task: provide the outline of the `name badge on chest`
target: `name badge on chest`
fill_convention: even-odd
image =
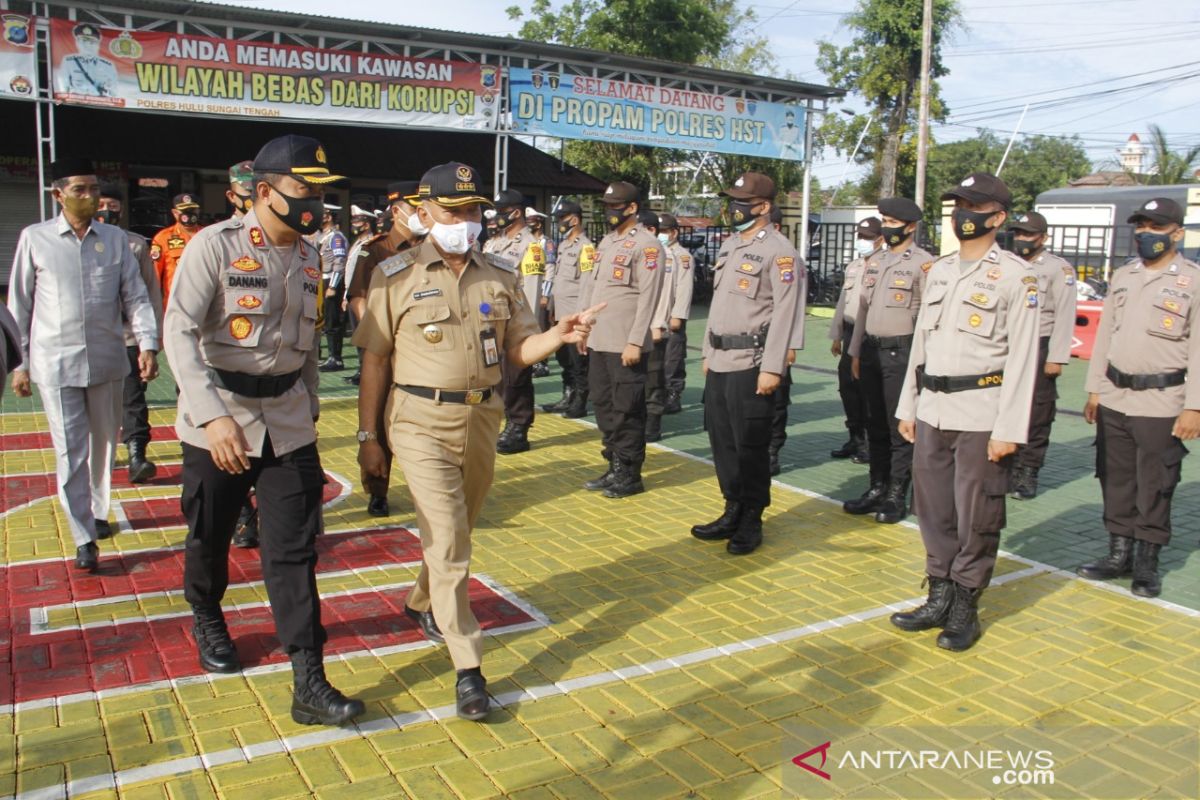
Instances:
[[[481,348],[484,360],[485,366],[489,367],[496,366],[500,363],[500,358],[497,340],[497,335],[494,329],[489,328],[480,332]]]

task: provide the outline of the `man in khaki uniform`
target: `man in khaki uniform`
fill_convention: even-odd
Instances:
[[[647,413],[645,435],[645,442],[657,442],[662,439],[661,422],[668,394],[665,370],[665,356],[670,327],[671,313],[674,301],[674,288],[676,265],[659,231],[659,216],[646,208],[638,212],[638,222],[650,233],[659,239],[663,254],[663,284],[651,320],[652,345],[647,355],[647,378],[646,395]]]
[[[865,433],[867,408],[860,381],[853,376],[850,348],[862,291],[863,274],[868,264],[877,271],[885,249],[881,231],[881,220],[877,217],[868,217],[857,224],[855,246],[856,257],[845,267],[843,283],[828,336],[832,341],[831,354],[838,358],[838,391],[842,401],[849,438],[845,444],[830,453],[831,458],[838,459],[850,458],[856,464],[868,463],[868,451]]]
[[[1074,267],[1065,260],[1045,249],[1048,227],[1045,218],[1036,212],[1028,212],[1009,225],[1009,229],[1015,232],[1013,247],[1015,253],[1030,263],[1038,276],[1040,299],[1039,357],[1028,443],[1020,447],[1014,462],[1010,496],[1016,499],[1033,499],[1037,493],[1037,480],[1050,440],[1051,427],[1056,414],[1057,379],[1070,359],[1076,313],[1076,273]]]
[[[908,365],[915,320],[921,305],[921,293],[926,273],[934,257],[914,243],[922,212],[916,202],[903,198],[880,199],[881,236],[889,249],[865,267],[850,345],[852,377],[858,379],[866,402],[870,468],[870,487],[860,498],[844,503],[845,512],[858,515],[873,513],[877,522],[892,524],[901,521],[907,514],[913,448],[897,431],[894,414]]]
[[[366,473],[379,474],[386,466],[377,422],[386,413],[386,436],[412,490],[425,561],[406,603],[406,613],[427,629],[437,619],[457,671],[456,694],[458,716],[477,721],[488,714],[486,683],[481,673],[482,637],[467,596],[472,531],[493,478],[496,439],[502,405],[495,392],[504,358],[524,368],[552,352],[563,343],[585,343],[591,315],[599,309],[562,317],[552,330],[541,333],[509,260],[473,249],[480,231],[481,207],[489,201],[480,194],[481,180],[474,168],[454,162],[430,169],[420,180],[420,219],[431,231],[426,241],[378,264],[354,342],[366,349],[359,398],[359,462]]]
[[[322,528],[322,490],[325,479],[317,449],[315,423],[319,415],[317,357],[321,274],[317,251],[300,239],[321,223],[322,186],[341,179],[329,172],[324,148],[314,139],[289,134],[266,143],[255,158],[255,201],[251,212],[201,230],[185,251],[165,321],[165,349],[180,388],[176,429],[183,444],[182,509],[190,527],[185,544],[184,592],[194,611],[194,633],[204,669],[215,672],[235,672],[241,668],[219,604],[228,585],[228,551],[238,509],[237,503],[253,485],[260,506],[263,575],[280,642],[291,659],[294,676],[292,718],[300,724],[341,724],[364,712],[363,702],[349,699],[328,683],[323,668],[324,633],[315,576],[315,541]]]
[[[789,419],[790,393],[793,384],[791,369],[795,362],[799,350],[804,348],[805,319],[807,300],[807,268],[802,257],[798,262],[800,267],[797,271],[796,278],[800,284],[795,289],[798,305],[790,341],[786,368],[781,376],[780,386],[775,392],[775,403],[768,449],[769,459],[769,474],[773,477],[779,475],[782,470],[780,456],[787,439],[787,428]],[[771,227],[786,238],[783,232],[783,218],[782,209],[775,205],[770,212]]]
[[[804,263],[790,242],[771,226],[770,215],[777,194],[773,179],[758,172],[744,173],[722,194],[730,198],[730,213],[736,232],[723,243],[715,267],[713,295],[704,342],[702,370],[706,378],[704,394],[704,419],[712,449],[718,482],[726,506],[722,515],[710,523],[693,526],[691,534],[703,540],[728,539],[726,551],[738,556],[753,552],[762,542],[762,512],[770,503],[769,447],[772,421],[783,374],[788,370],[790,352],[797,337],[795,329],[803,285]]]
[[[498,234],[490,252],[512,262],[518,273],[518,282],[522,287],[528,307],[538,313],[541,283],[545,275],[545,251],[539,239],[528,228],[525,216],[524,195],[515,189],[505,189],[496,194],[495,199]],[[501,391],[506,417],[506,424],[497,441],[497,452],[501,454],[513,454],[529,450],[528,431],[534,420],[534,392],[532,367],[517,369],[513,363],[503,363],[501,367],[502,376]]]
[[[672,284],[674,297],[669,317],[669,332],[666,347],[664,369],[667,382],[667,397],[664,413],[669,414],[680,413],[682,409],[682,397],[686,382],[687,321],[690,315],[695,279],[694,260],[691,253],[679,242],[679,226],[677,218],[670,214],[660,214],[659,219],[659,241],[663,244],[665,255],[672,265]]]
[[[989,173],[973,173],[941,197],[956,201],[952,219],[961,250],[937,260],[929,270],[908,369],[896,413],[901,434],[915,445],[913,464],[915,506],[926,551],[929,596],[927,602],[913,611],[894,614],[890,621],[899,628],[912,631],[943,627],[937,646],[954,651],[968,650],[981,635],[977,611],[979,597],[991,579],[1005,517],[1005,504],[1010,458],[1027,436],[1036,370],[1039,296],[1037,278],[1027,262],[997,247],[995,240],[1012,198],[1004,182]]]
[[[589,388],[603,445],[602,453],[610,465],[604,474],[585,483],[586,488],[610,498],[621,498],[645,491],[640,471],[645,458],[647,357],[653,342],[650,327],[663,282],[663,254],[658,240],[638,223],[639,189],[624,181],[610,184],[602,197],[609,233],[600,241],[590,279],[583,282],[580,304],[608,303],[608,311],[599,319],[589,345]]]
[[[1162,590],[1157,561],[1162,547],[1169,543],[1171,534],[1171,502],[1187,449],[1183,443],[1200,435],[1200,267],[1178,254],[1183,237],[1184,210],[1170,198],[1155,198],[1148,201],[1127,220],[1136,225],[1135,240],[1139,258],[1115,271],[1105,302],[1087,374],[1085,420],[1098,424],[1096,443],[1097,472],[1102,487],[1104,524],[1110,535],[1110,555],[1079,567],[1078,574],[1097,581],[1132,575],[1131,593],[1143,597],[1157,597]]]
[[[551,319],[568,316],[580,308],[579,304],[582,281],[590,277],[595,262],[595,247],[583,229],[583,210],[577,202],[568,200],[560,203],[555,213],[562,239],[558,246],[556,260],[552,271],[547,271],[547,283],[551,285],[550,300]],[[564,346],[558,350],[558,361],[563,371],[564,395],[558,402],[543,406],[544,412],[559,413],[568,418],[580,418],[586,416],[588,399],[588,357],[573,346]]]

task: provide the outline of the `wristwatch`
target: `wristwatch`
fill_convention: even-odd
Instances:
[[[360,444],[369,441],[374,441],[378,439],[378,436],[376,432],[372,431],[359,430],[357,433],[357,439]]]

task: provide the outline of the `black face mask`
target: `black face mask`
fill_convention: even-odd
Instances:
[[[568,234],[573,227],[572,223],[565,222],[561,222],[558,226],[558,230],[560,234]]]
[[[244,195],[233,192],[235,199],[231,204],[234,210],[243,213],[248,213],[251,209],[253,205],[253,195]]]
[[[394,226],[394,217],[389,213],[385,215],[380,224],[381,233],[389,233]]]
[[[734,201],[730,203],[730,212],[732,221],[735,227],[748,227],[759,215],[753,212],[753,207],[759,203],[754,203],[739,201]]]
[[[503,229],[515,222],[517,217],[518,212],[514,211],[510,211],[503,214],[498,213],[495,221],[498,228]]]
[[[116,225],[119,223],[119,212],[108,209],[98,210],[95,216],[95,219],[105,224]]]
[[[913,233],[906,231],[907,224],[898,226],[882,226],[881,231],[886,243],[890,246],[895,246],[901,244],[909,238]]]
[[[298,198],[285,194],[276,187],[272,186],[273,191],[286,201],[287,210],[284,214],[279,212],[272,206],[270,207],[275,216],[288,227],[302,235],[310,235],[320,228],[324,204],[322,197]]]
[[[1144,261],[1155,261],[1171,250],[1173,244],[1171,240],[1170,234],[1159,233],[1148,231],[1135,233],[1135,240],[1139,257]]]
[[[956,237],[961,241],[972,240],[986,235],[993,229],[986,226],[986,221],[998,212],[975,212],[960,208],[956,208],[952,213],[952,220]]]
[[[1018,239],[1014,239],[1013,244],[1013,251],[1018,255],[1024,258],[1028,258],[1034,254],[1039,248],[1036,240]]]
[[[626,212],[629,206],[627,205],[615,208],[606,208],[606,214],[605,221],[609,229],[615,229],[621,225],[627,218]]]
[[[356,224],[351,226],[351,232],[356,236],[360,235],[369,231],[370,230],[369,225],[365,224]]]

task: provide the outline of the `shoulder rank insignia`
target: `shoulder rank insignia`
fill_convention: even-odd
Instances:
[[[510,259],[495,253],[488,253],[484,255],[485,261],[490,265],[509,272],[515,272],[516,268],[516,264]]]
[[[260,227],[254,227],[249,229],[248,234],[251,242],[255,247],[260,248],[266,247],[265,237]]]
[[[385,276],[390,277],[411,266],[414,260],[414,256],[411,252],[405,251],[391,257],[380,262],[378,266]]]
[[[921,270],[926,273],[930,270],[933,265],[934,261],[929,261],[921,264]]]

